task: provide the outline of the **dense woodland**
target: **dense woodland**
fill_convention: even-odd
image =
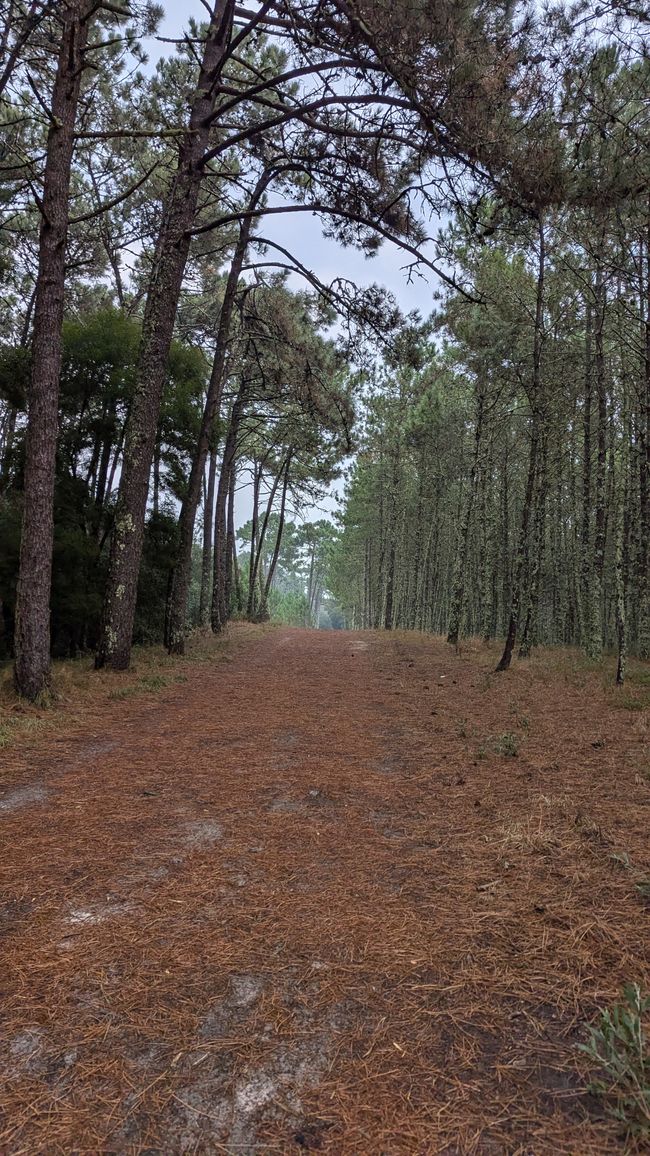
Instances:
[[[650,195],[648,17],[644,5],[622,0],[546,7],[490,0],[265,0],[245,8],[227,0],[203,1],[156,66],[161,6],[141,0],[0,0],[0,312],[0,657],[13,662],[17,692],[36,701],[48,690],[51,657],[94,651],[97,667],[127,668],[134,642],[158,642],[181,654],[191,628],[221,631],[232,614],[262,621],[274,612],[297,624],[416,629],[506,639],[500,669],[541,642],[582,645],[593,658],[615,646],[623,681],[627,650],[650,657]],[[385,243],[400,247],[406,276],[422,285],[422,311],[405,317],[388,288],[320,278],[307,253],[292,251],[272,237],[274,215],[314,215],[331,247],[354,246],[370,257]],[[345,504],[335,524],[317,512],[323,497],[346,471]],[[253,518],[237,526],[237,495],[249,497]]]

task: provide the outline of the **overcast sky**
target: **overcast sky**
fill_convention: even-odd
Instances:
[[[332,240],[323,237],[317,219],[303,212],[291,215],[266,219],[264,226],[264,234],[291,249],[300,260],[326,283],[337,276],[347,277],[361,285],[375,282],[387,286],[395,295],[401,308],[405,311],[416,309],[425,317],[433,310],[432,285],[418,277],[410,285],[403,267],[406,263],[405,256],[397,247],[386,242],[376,256],[369,260],[354,249],[344,248]],[[191,16],[200,19],[205,16],[205,9],[198,0],[164,0],[165,17],[159,29],[160,36],[173,37],[182,35]],[[173,51],[173,47],[152,41],[148,46],[152,66],[161,54]]]
[[[377,254],[370,260],[354,249],[341,247],[336,241],[323,237],[317,218],[303,212],[268,218],[264,223],[264,234],[292,251],[300,261],[326,283],[338,276],[348,278],[360,286],[375,283],[387,286],[395,296],[400,307],[406,312],[417,309],[425,318],[433,309],[433,285],[417,276],[411,283],[404,268],[408,258],[395,246],[386,241]],[[176,37],[182,35],[190,18],[203,19],[206,10],[198,0],[164,0],[165,17],[159,28],[159,37]],[[249,489],[245,486],[238,496],[237,522],[239,526],[250,517],[251,506]],[[173,46],[152,40],[147,45],[152,67],[161,55],[173,52]],[[307,519],[313,519],[333,510],[336,504],[334,493],[342,487],[337,482],[321,508],[308,514]],[[296,285],[305,283],[297,278]]]

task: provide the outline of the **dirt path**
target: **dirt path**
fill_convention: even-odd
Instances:
[[[614,709],[595,675],[582,687],[519,667],[504,679],[489,676],[491,657],[479,652],[458,657],[437,641],[278,630],[237,645],[227,666],[188,668],[187,683],[137,701],[117,702],[55,743],[44,736],[6,759],[0,787],[1,878],[0,923],[0,1152],[5,1153],[289,1153],[311,1148],[337,1154],[449,1153],[604,1154],[624,1151],[617,1130],[586,1093],[574,1048],[584,1023],[631,978],[650,984],[647,950],[650,917],[634,881],[650,876],[647,835],[650,799],[647,716]]]

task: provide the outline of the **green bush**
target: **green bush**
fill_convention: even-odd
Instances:
[[[650,1136],[650,1055],[643,1022],[650,1012],[650,997],[643,996],[639,984],[627,984],[623,990],[623,1001],[610,1009],[602,1010],[598,1023],[591,1028],[588,1041],[578,1046],[597,1066],[601,1073],[592,1084],[592,1089],[604,1098],[610,1111],[624,1126],[628,1134],[645,1137]]]

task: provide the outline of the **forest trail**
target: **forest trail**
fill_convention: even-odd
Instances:
[[[650,801],[647,712],[619,710],[598,673],[568,674],[568,660],[543,656],[498,678],[490,673],[496,654],[476,648],[457,655],[437,639],[271,629],[252,639],[234,626],[229,662],[185,667],[187,682],[137,700],[114,702],[57,738],[43,735],[4,754],[0,792],[1,857],[0,1146],[1,1153],[289,1153],[311,1148],[343,1156],[445,1153],[607,1154],[625,1150],[616,1127],[588,1094],[576,1047],[587,1021],[632,978],[650,987],[648,912],[635,882],[650,875],[647,829]]]

